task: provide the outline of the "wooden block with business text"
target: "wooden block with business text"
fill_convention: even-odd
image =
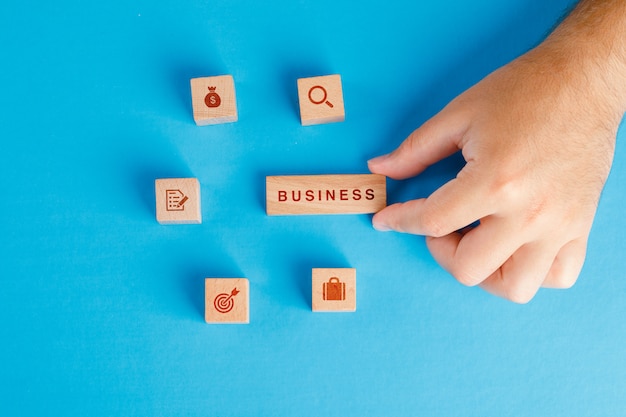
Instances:
[[[352,312],[356,311],[356,270],[353,268],[312,268],[312,310],[316,312]]]
[[[195,78],[190,80],[191,88],[193,115],[196,125],[200,126],[232,122],[236,122],[238,117],[234,81],[232,75],[223,75],[221,76]]]
[[[158,222],[162,224],[200,224],[202,221],[201,214],[200,185],[198,179],[194,178],[169,178],[155,180],[156,206],[156,217]]]
[[[220,324],[235,323],[249,323],[249,283],[247,279],[243,278],[205,278],[205,321],[208,323]]]
[[[345,175],[308,175],[286,176],[266,176],[266,211],[268,215],[342,214],[364,214],[377,212],[386,206],[386,177],[378,174],[349,174]]]
[[[303,126],[345,121],[345,114],[341,78],[338,74],[331,75],[297,79],[297,85],[300,110],[301,122]]]

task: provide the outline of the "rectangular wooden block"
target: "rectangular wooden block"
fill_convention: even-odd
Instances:
[[[199,181],[195,178],[170,178],[168,179],[157,179],[155,182],[156,204],[156,217],[158,222],[162,224],[198,224],[202,222],[201,215],[200,186]]]
[[[191,89],[193,113],[194,120],[198,126],[234,122],[238,119],[234,81],[232,75],[221,75],[223,76],[206,77],[190,79]]]
[[[297,79],[297,85],[300,110],[301,122],[303,126],[344,121],[345,114],[341,78],[339,74],[331,75]]]
[[[266,177],[266,211],[268,215],[340,214],[354,214],[375,213],[386,206],[386,177],[378,174],[348,174],[349,175],[271,176]]]
[[[243,278],[205,278],[205,321],[208,323],[224,324],[231,323],[249,323],[249,283],[247,279]]]
[[[312,310],[315,312],[352,312],[356,311],[356,270],[353,268],[312,268]]]

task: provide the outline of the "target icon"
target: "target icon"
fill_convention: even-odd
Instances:
[[[234,298],[239,292],[235,287],[230,294],[226,293],[221,293],[216,296],[214,300],[214,306],[216,310],[220,313],[226,314],[231,311],[234,307]]]

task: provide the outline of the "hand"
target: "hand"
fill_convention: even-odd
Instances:
[[[612,87],[604,73],[595,76],[592,70],[587,71],[565,53],[555,54],[548,42],[490,75],[454,100],[438,114],[414,132],[392,153],[369,161],[370,171],[397,179],[403,179],[417,175],[430,165],[461,149],[466,164],[456,177],[428,197],[389,206],[373,216],[373,226],[379,230],[392,230],[426,236],[426,243],[435,260],[463,284],[479,286],[492,293],[522,304],[531,300],[540,287],[567,288],[575,283],[583,265],[588,238],[600,195],[611,166],[617,128],[624,109],[608,92]],[[478,220],[479,226],[457,232]]]

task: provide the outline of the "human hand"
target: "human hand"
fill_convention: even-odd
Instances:
[[[540,287],[567,288],[575,283],[583,265],[588,239],[600,194],[611,167],[617,128],[624,111],[623,102],[613,97],[606,73],[588,71],[562,50],[555,56],[552,43],[547,43],[496,71],[455,99],[439,113],[414,132],[393,153],[368,161],[371,172],[399,179],[415,176],[432,164],[461,149],[466,164],[456,177],[428,197],[388,206],[373,217],[373,226],[379,230],[390,230],[425,235],[428,248],[437,262],[463,284],[480,286],[489,292],[519,303],[529,302]],[[463,232],[457,232],[478,220],[480,225]]]

